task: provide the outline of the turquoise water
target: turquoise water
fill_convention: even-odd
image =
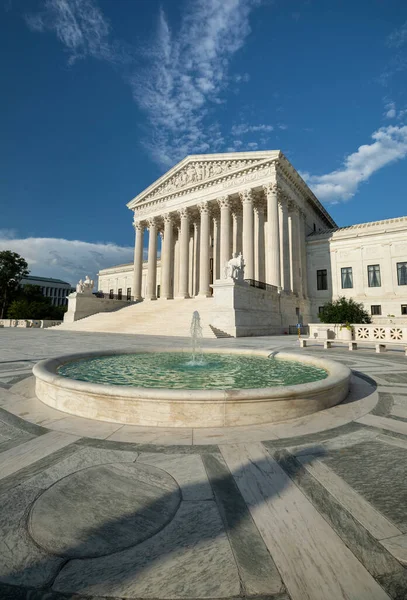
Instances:
[[[204,354],[201,361],[193,362],[189,354],[180,352],[168,353],[159,352],[97,357],[68,363],[58,368],[58,374],[72,379],[96,383],[152,388],[191,389],[243,389],[290,385],[311,382],[326,378],[328,374],[325,370],[299,362],[279,360],[255,356],[224,354]]]

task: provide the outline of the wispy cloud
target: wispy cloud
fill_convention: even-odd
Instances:
[[[231,135],[238,137],[250,133],[256,133],[260,132],[263,133],[268,132],[272,132],[275,128],[271,125],[262,124],[256,125],[251,125],[245,123],[237,125],[233,125],[231,129]]]
[[[223,94],[233,79],[229,72],[232,58],[244,44],[250,32],[249,17],[251,11],[261,0],[193,0],[188,3],[178,32],[171,31],[165,13],[161,10],[156,38],[145,52],[148,67],[142,72],[136,72],[131,81],[135,99],[147,115],[152,132],[148,147],[154,158],[163,166],[169,166],[191,152],[208,152],[219,147],[221,135],[218,128],[213,129],[210,136],[206,126],[212,107],[222,102]]]
[[[386,43],[388,47],[393,48],[399,48],[406,44],[407,44],[407,20],[401,26],[393,31],[387,38]]]
[[[396,117],[396,106],[395,102],[391,101],[386,101],[385,107],[385,111],[383,116],[386,118],[390,118],[391,119]]]
[[[393,53],[378,79],[378,80],[382,85],[387,86],[391,78],[398,73],[407,69],[407,53],[406,49],[407,45],[407,20],[404,24],[389,34],[385,42],[387,47],[393,50]]]
[[[356,192],[360,184],[367,181],[376,171],[407,156],[407,125],[381,127],[372,134],[373,143],[360,146],[357,151],[346,157],[341,168],[324,175],[311,175],[307,173],[302,174],[318,198],[329,203],[336,203],[349,200]]]
[[[127,63],[127,69],[123,76],[132,88],[134,99],[147,116],[149,126],[145,144],[153,159],[164,167],[169,167],[189,153],[200,152],[216,152],[224,147],[224,139],[219,125],[213,121],[213,109],[224,102],[225,91],[231,86],[241,85],[249,80],[248,73],[232,74],[230,66],[233,57],[245,43],[250,32],[249,17],[252,10],[264,0],[187,0],[179,29],[172,31],[164,11],[160,10],[156,36],[144,48],[135,50],[114,39],[109,22],[103,14],[96,0],[42,0],[42,11],[26,15],[26,21],[31,30],[37,32],[53,32],[63,44],[68,54],[68,61],[71,65],[80,58],[91,57],[121,65]]]
[[[120,62],[125,62],[128,58],[125,51],[124,46],[111,39],[111,28],[109,23],[98,6],[96,0],[45,0],[43,4],[43,10],[39,12],[26,14],[25,19],[28,26],[33,32],[42,32],[49,31],[55,33],[67,50],[69,64],[73,64],[76,60],[89,56],[115,63]]]
[[[16,252],[25,258],[29,266],[32,275],[60,278],[72,284],[76,283],[87,274],[96,280],[96,275],[99,270],[110,266],[132,262],[135,249],[131,247],[123,247],[110,243],[92,243],[76,240],[70,240],[55,238],[27,238],[21,239],[15,236],[15,232],[2,230],[0,234],[0,250],[10,250]]]

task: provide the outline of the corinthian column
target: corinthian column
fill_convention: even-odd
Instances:
[[[299,219],[299,226],[300,236],[299,245],[300,253],[301,275],[301,292],[304,297],[307,297],[307,266],[306,243],[305,225],[306,219],[306,215],[304,211],[300,210]]]
[[[161,278],[161,297],[165,299],[169,299],[173,298],[173,292],[171,288],[172,258],[173,236],[173,218],[171,214],[164,214],[164,236],[162,248],[161,263],[162,267]]]
[[[133,287],[133,294],[134,300],[142,300],[142,295],[141,291],[142,287],[143,254],[143,248],[144,226],[145,228],[144,222],[136,221],[135,220],[134,225],[136,235],[135,240],[134,266]]]
[[[179,285],[178,296],[181,298],[189,298],[188,289],[189,254],[189,228],[190,230],[189,221],[189,215],[187,207],[178,211],[180,216],[181,222],[179,253]]]
[[[253,203],[253,194],[251,190],[245,190],[239,194],[242,201],[243,209],[243,241],[242,243],[243,247],[244,271],[244,279],[254,279],[254,226]]]
[[[255,262],[254,278],[259,281],[265,282],[265,247],[264,224],[264,207],[263,200],[256,199],[254,206],[254,264]]]
[[[288,215],[289,229],[290,254],[291,290],[298,295],[300,287],[300,273],[299,250],[299,217],[298,208],[295,203],[290,201],[289,204],[289,211]]]
[[[290,246],[289,233],[288,210],[288,199],[282,196],[279,199],[280,232],[280,250],[281,254],[280,258],[281,272],[281,286],[283,290],[288,292],[291,288],[290,273]]]
[[[232,226],[233,224],[232,233],[232,249],[233,253],[239,254],[242,250],[242,243],[243,223],[242,210],[241,206],[234,206],[232,209]]]
[[[147,285],[146,298],[150,300],[156,300],[156,279],[157,275],[156,271],[157,267],[157,222],[156,218],[152,218],[148,220],[149,235],[148,256],[148,266]]]
[[[277,188],[277,184],[271,184],[264,186],[264,190],[267,200],[267,228],[268,246],[267,250],[268,256],[268,273],[267,275],[268,283],[275,286],[280,287],[281,283],[280,272],[280,246],[279,225]]]
[[[219,244],[220,244],[219,237],[219,218],[216,214],[213,218],[213,232],[212,236],[213,242],[213,283],[220,278],[220,270],[219,265],[220,261],[219,256],[219,249],[220,251]]]
[[[225,268],[226,264],[230,258],[230,200],[228,196],[225,196],[218,198],[218,202],[220,209],[220,279],[225,279]]]
[[[210,297],[209,278],[210,240],[210,211],[208,202],[204,202],[198,205],[200,212],[200,246],[199,269],[199,295],[201,296]]]

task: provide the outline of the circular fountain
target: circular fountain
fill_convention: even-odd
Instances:
[[[309,414],[336,405],[347,397],[351,372],[346,366],[326,359],[289,353],[258,350],[203,349],[200,341],[202,337],[198,313],[194,313],[191,329],[192,339],[192,352],[177,352],[164,350],[157,352],[141,348],[136,351],[104,351],[72,355],[41,361],[32,369],[36,380],[36,394],[41,401],[54,408],[78,416],[106,421],[147,426],[172,427],[225,427],[277,422]]]

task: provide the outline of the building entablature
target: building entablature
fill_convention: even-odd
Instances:
[[[332,242],[349,239],[350,240],[358,238],[388,234],[405,233],[407,226],[407,217],[402,217],[378,221],[363,223],[350,226],[313,233],[307,236],[307,243],[312,244],[328,240]]]
[[[264,186],[270,183],[277,183],[279,195],[295,202],[304,211],[309,207],[318,214],[322,222],[331,227],[336,225],[293,167],[280,151],[269,151],[267,152],[233,153],[188,156],[126,205],[134,211],[134,218],[136,222],[155,216],[161,216],[165,213],[178,210],[183,207],[190,207],[206,201],[214,205],[218,198],[227,195],[236,200],[243,189],[250,189],[256,194],[261,193]]]

